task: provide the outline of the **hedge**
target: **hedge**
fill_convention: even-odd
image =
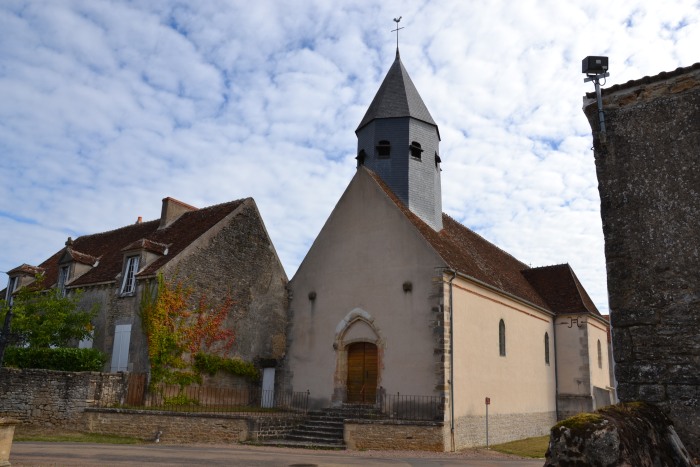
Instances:
[[[65,348],[29,348],[7,347],[4,358],[4,365],[8,367],[41,369],[45,369],[63,371],[102,371],[104,365],[107,360],[107,356],[99,350],[93,349]]]

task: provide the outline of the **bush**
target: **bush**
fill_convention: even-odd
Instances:
[[[104,365],[107,360],[107,356],[98,350],[94,349],[64,348],[29,348],[7,347],[4,358],[4,365],[8,367],[41,369],[45,369],[61,371],[102,371]]]

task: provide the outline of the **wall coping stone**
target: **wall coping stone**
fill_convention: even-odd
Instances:
[[[440,421],[417,421],[403,420],[381,419],[345,419],[344,422],[348,424],[361,424],[359,425],[367,424],[386,425],[409,426],[433,426],[437,427],[444,426],[444,422]]]

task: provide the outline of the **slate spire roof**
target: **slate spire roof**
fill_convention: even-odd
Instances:
[[[358,127],[356,133],[373,120],[385,118],[410,117],[417,119],[432,125],[437,126],[401,61],[399,54],[397,49],[396,57],[386,76]]]

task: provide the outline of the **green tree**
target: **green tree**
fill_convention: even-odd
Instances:
[[[89,336],[92,330],[91,320],[96,316],[98,309],[97,303],[89,310],[81,310],[78,305],[82,292],[80,291],[64,296],[58,288],[43,289],[43,278],[38,277],[36,283],[20,289],[15,296],[13,302],[13,317],[10,330],[19,338],[15,345],[27,345],[31,348],[68,347],[72,342],[81,340]],[[3,301],[0,315],[4,316],[7,310],[7,304]]]

